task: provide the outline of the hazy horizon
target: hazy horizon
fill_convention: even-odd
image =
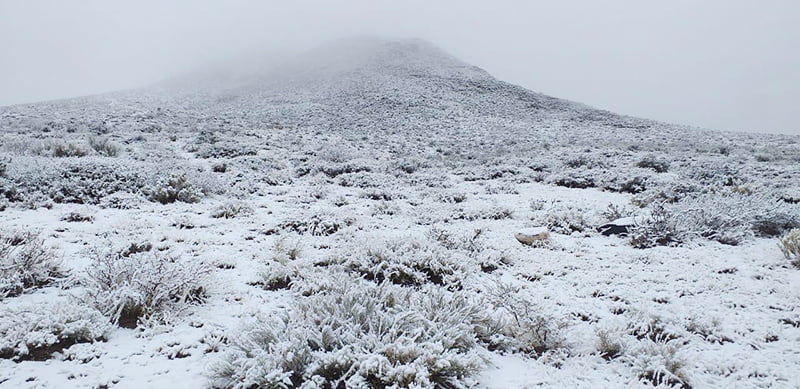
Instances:
[[[539,92],[623,114],[700,127],[739,131],[800,134],[794,103],[800,98],[800,53],[800,30],[794,22],[800,14],[800,3],[777,0],[766,5],[743,1],[708,1],[701,4],[684,0],[659,5],[619,0],[606,2],[574,1],[559,3],[501,1],[490,5],[472,1],[452,3],[350,1],[333,4],[313,1],[289,5],[270,2],[236,1],[221,3],[208,1],[159,3],[154,1],[105,3],[100,1],[72,2],[36,1],[21,3],[0,0],[0,41],[5,53],[0,63],[0,106],[46,101],[142,87],[226,60],[278,53],[287,56],[339,38],[351,36],[380,36],[390,38],[418,38],[427,40],[464,61],[482,68],[498,78]]]

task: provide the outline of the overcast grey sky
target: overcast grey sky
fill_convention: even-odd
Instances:
[[[132,1],[0,0],[0,106],[88,94],[146,85],[213,61],[247,52],[298,51],[341,36],[377,34],[392,37],[415,37],[427,39],[466,61],[486,69],[499,78],[545,93],[626,114],[711,128],[800,134],[798,107],[800,93],[800,0],[686,0],[654,1],[629,0],[501,1],[266,1],[222,0],[168,1],[142,0]]]

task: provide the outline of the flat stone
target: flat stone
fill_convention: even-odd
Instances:
[[[533,245],[539,242],[543,242],[549,240],[549,231],[545,228],[542,227],[538,228],[534,228],[526,229],[522,230],[514,235],[517,240],[521,243],[527,245]]]

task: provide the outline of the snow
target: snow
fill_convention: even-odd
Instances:
[[[540,234],[548,231],[546,227],[533,227],[529,228],[525,228],[518,230],[518,233],[531,236]]]
[[[246,85],[190,90],[165,87],[0,109],[0,195],[0,231],[35,231],[54,252],[69,278],[0,300],[0,332],[21,307],[42,306],[42,310],[88,310],[86,277],[93,269],[92,251],[122,251],[134,244],[151,243],[153,252],[211,269],[203,304],[176,305],[161,320],[132,329],[110,325],[103,341],[72,345],[45,361],[0,360],[0,388],[113,387],[205,388],[215,381],[214,370],[251,331],[254,318],[267,327],[295,314],[298,338],[316,330],[315,321],[303,321],[297,309],[345,288],[347,297],[380,287],[368,278],[383,274],[395,290],[408,290],[420,305],[436,294],[475,301],[507,322],[500,347],[478,339],[467,353],[450,355],[451,360],[482,361],[480,371],[463,382],[486,388],[563,387],[649,387],[645,372],[662,371],[674,359],[684,364],[676,372],[693,387],[799,387],[800,273],[781,253],[776,236],[753,231],[749,223],[764,214],[787,225],[800,222],[800,205],[779,199],[798,192],[800,139],[786,135],[750,135],[692,129],[621,116],[539,94],[502,82],[420,41],[389,44],[370,40],[323,48],[297,61],[317,65],[258,75]],[[677,211],[707,210],[691,227],[718,225],[742,239],[738,245],[721,244],[712,235],[690,234],[679,244],[638,249],[625,237],[600,235],[595,229],[609,220],[626,225],[649,222],[654,205],[663,201]],[[445,367],[436,346],[442,334],[435,319],[429,327],[431,342],[413,349]],[[44,143],[58,140],[86,147],[86,156],[54,157]],[[549,230],[549,244],[537,248],[518,244],[514,233],[534,234]],[[117,156],[100,155],[87,139],[103,137],[120,148]],[[363,370],[386,363],[377,347],[363,355]],[[419,365],[393,365],[390,371],[398,377],[426,371]],[[622,355],[607,360],[601,355],[603,339],[618,344]],[[636,166],[642,160],[669,161],[666,173]],[[180,193],[176,202],[160,203],[153,194]],[[551,331],[546,342],[523,328]],[[544,351],[525,350],[522,340],[546,346]],[[285,278],[292,284],[267,288],[268,281]],[[72,213],[91,217],[91,221],[62,220]],[[774,157],[767,164],[754,156],[766,151]],[[16,332],[5,331],[0,339],[20,338]],[[46,329],[59,325],[59,315],[53,315]],[[342,55],[342,50],[359,50],[359,55]],[[276,362],[268,350],[262,360]]]

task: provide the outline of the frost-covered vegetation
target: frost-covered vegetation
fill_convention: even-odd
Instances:
[[[301,299],[291,310],[276,317],[260,318],[248,326],[233,342],[233,347],[224,361],[214,369],[220,386],[232,388],[269,387],[467,387],[486,362],[478,347],[481,342],[490,342],[493,334],[503,329],[485,305],[464,294],[456,295],[437,288],[409,289],[390,285],[353,282]]]
[[[35,232],[25,232],[4,231],[0,233],[0,301],[6,297],[19,295],[28,290],[44,286],[64,276],[53,251],[47,248],[42,240]]]
[[[87,289],[86,299],[93,306],[109,318],[111,322],[126,328],[168,322],[188,305],[204,302],[207,285],[209,269],[202,263],[188,261],[180,257],[149,252],[148,247],[133,244],[126,251],[107,253],[95,252],[84,282]]]
[[[45,303],[21,305],[20,306],[3,310],[4,318],[0,322],[0,358],[12,359],[16,361],[33,360],[46,360],[51,358],[55,352],[59,352],[76,344],[103,341],[109,330],[110,325],[100,313],[93,309],[81,306],[71,306],[67,304]]]
[[[785,257],[798,267],[800,267],[800,229],[793,229],[788,233],[780,239],[779,246]]]
[[[795,341],[800,335],[796,269],[800,224],[800,139],[795,136],[706,131],[622,116],[531,92],[498,80],[421,42],[363,42],[319,50],[273,74],[260,74],[257,83],[195,89],[164,87],[47,103],[0,108],[0,216],[4,231],[0,239],[0,383],[16,387],[209,386],[238,388],[439,387],[611,387],[668,386],[787,387],[798,381]],[[537,244],[520,244],[515,233],[546,230]],[[610,237],[597,228],[618,218],[630,222]],[[342,58],[331,53],[358,49]]]

